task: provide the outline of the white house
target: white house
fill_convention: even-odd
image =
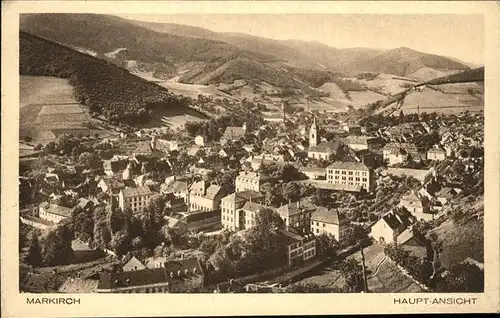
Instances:
[[[204,140],[203,136],[199,135],[195,137],[194,142],[195,144],[200,146],[204,146],[205,143]]]

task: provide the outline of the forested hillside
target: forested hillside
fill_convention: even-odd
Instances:
[[[20,75],[51,76],[62,78],[67,78],[74,89],[73,93],[77,101],[88,107],[91,113],[104,115],[112,122],[117,123],[121,122],[132,123],[143,122],[147,121],[152,107],[186,107],[186,101],[170,93],[166,89],[144,80],[113,64],[73,50],[69,48],[21,31],[20,36]]]

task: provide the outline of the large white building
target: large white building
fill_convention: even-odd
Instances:
[[[332,184],[354,186],[358,186],[367,191],[372,190],[371,171],[365,164],[361,163],[347,162],[335,162],[327,167],[327,181]]]
[[[250,190],[245,190],[247,191],[233,193],[221,199],[221,223],[224,229],[228,229],[233,231],[237,231],[248,228],[255,225],[255,214],[260,208],[264,208],[259,203],[263,202],[264,196],[257,192]]]
[[[213,211],[218,210],[220,206],[221,199],[225,196],[220,186],[213,184],[209,184],[207,181],[203,180],[202,181],[196,182],[192,184],[189,190],[188,199],[188,204],[190,209],[194,211],[196,210],[203,211]]]
[[[44,202],[39,205],[38,213],[41,219],[54,223],[58,223],[67,218],[71,216],[71,209],[61,206],[54,204],[49,204],[48,202]]]
[[[260,191],[260,187],[267,178],[258,172],[242,171],[237,177],[235,182],[235,186],[236,192],[242,192],[240,191],[250,190],[258,192]]]
[[[319,235],[325,233],[333,235],[339,243],[345,236],[349,228],[349,220],[343,215],[338,213],[337,209],[328,209],[324,207],[318,207],[311,217],[311,232],[315,235]]]
[[[143,187],[128,188],[122,189],[119,193],[118,198],[119,204],[119,208],[124,211],[129,208],[131,209],[133,213],[138,213],[142,211],[153,194],[153,193],[147,185]]]

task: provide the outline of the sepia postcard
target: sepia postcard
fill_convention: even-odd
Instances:
[[[15,1],[2,3],[2,140],[1,259],[2,317],[71,317],[317,314],[418,313],[500,313],[499,197],[500,11],[499,2],[267,1]]]

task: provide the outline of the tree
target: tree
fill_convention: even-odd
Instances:
[[[37,235],[36,235],[32,233],[31,236],[28,246],[28,252],[25,257],[24,260],[26,263],[36,267],[40,266],[42,263],[42,252]]]
[[[463,263],[452,266],[449,270],[448,273],[442,280],[438,282],[436,287],[437,291],[442,292],[484,292],[484,272],[480,268],[475,265]]]
[[[339,268],[343,275],[346,282],[346,285],[349,291],[354,292],[360,292],[364,290],[363,274],[363,270],[361,265],[357,260],[350,258],[352,259],[344,260],[339,264]]]
[[[84,152],[79,155],[78,160],[79,162],[90,169],[95,170],[102,168],[102,162],[98,155],[94,152]]]
[[[123,212],[119,209],[117,208],[109,207],[109,221],[108,219],[109,230],[112,235],[123,228],[125,224],[125,216]]]
[[[453,164],[452,166],[452,170],[455,174],[459,176],[463,174],[465,171],[465,166],[460,160],[456,160]]]
[[[61,224],[54,229],[47,233],[47,234],[43,240],[43,263],[48,266],[67,264],[73,256],[73,252],[71,244],[73,238],[73,234],[70,228],[67,224]]]
[[[283,185],[282,190],[283,196],[286,201],[293,202],[299,199],[300,189],[298,185],[294,182],[288,182]]]
[[[108,220],[106,210],[104,207],[100,206],[94,209],[93,218],[94,223],[93,234],[93,242],[94,246],[101,248],[107,248],[111,240],[111,234],[109,230]]]
[[[117,256],[121,256],[125,254],[129,251],[130,247],[130,236],[124,231],[119,231],[114,234],[112,239],[110,243],[111,249],[115,252]]]
[[[319,255],[326,256],[333,256],[337,247],[338,247],[338,242],[334,236],[328,233],[323,232],[325,233],[322,233],[316,237],[316,248]]]

